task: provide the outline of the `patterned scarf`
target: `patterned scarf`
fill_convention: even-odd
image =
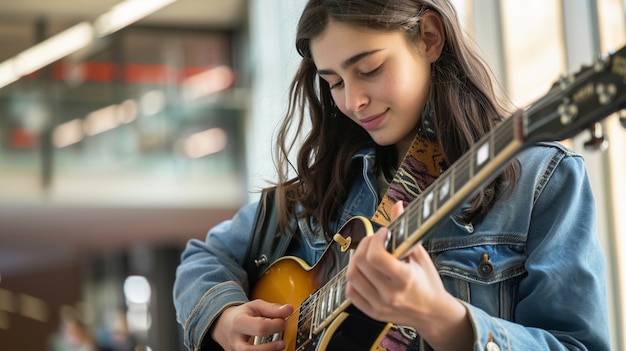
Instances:
[[[443,154],[436,142],[421,136],[417,133],[399,168],[396,172],[387,191],[372,218],[371,221],[382,226],[387,226],[391,221],[391,207],[398,201],[403,201],[405,207],[422,192],[442,173],[444,165],[444,159]]]

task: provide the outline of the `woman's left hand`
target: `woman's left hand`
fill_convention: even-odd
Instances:
[[[445,290],[443,283],[429,255],[420,242],[402,259],[398,259],[386,250],[385,243],[389,233],[388,228],[381,228],[376,234],[365,238],[360,242],[347,268],[347,282],[346,295],[357,308],[373,319],[412,327],[434,347],[439,343],[442,336],[457,327],[468,328],[473,335],[465,306]],[[392,211],[392,219],[403,212],[402,202],[397,202]]]

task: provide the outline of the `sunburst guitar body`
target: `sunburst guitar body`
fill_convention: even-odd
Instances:
[[[283,334],[259,338],[252,343],[264,343],[279,337],[284,340],[288,351],[338,350],[381,350],[379,342],[391,325],[371,320],[351,305],[342,310],[341,306],[350,303],[345,297],[345,268],[341,268],[341,261],[348,261],[340,255],[349,255],[349,251],[341,252],[329,246],[316,264],[312,267],[300,258],[287,255],[276,261],[265,271],[252,290],[251,298],[282,304],[291,304],[296,311],[287,319],[288,325]],[[357,244],[364,236],[372,234],[372,225],[365,217],[354,217],[343,226],[339,234],[353,245]],[[333,275],[335,270],[339,270],[339,274]],[[332,244],[337,248],[338,244]]]

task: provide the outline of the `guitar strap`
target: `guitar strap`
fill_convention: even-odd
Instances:
[[[391,207],[398,201],[403,201],[405,207],[435,180],[443,171],[445,163],[443,154],[436,141],[422,136],[417,132],[400,166],[396,172],[384,196],[372,218],[371,221],[382,226],[387,226],[391,221]]]
[[[252,231],[252,238],[248,247],[244,263],[244,268],[248,274],[249,286],[252,287],[261,276],[269,265],[284,255],[291,240],[292,235],[288,233],[278,234],[278,211],[275,205],[274,198],[274,192],[266,189],[262,193],[254,220]]]

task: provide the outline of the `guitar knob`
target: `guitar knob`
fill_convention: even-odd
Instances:
[[[340,245],[341,249],[341,252],[345,252],[349,249],[352,242],[352,241],[351,237],[343,237],[341,234],[337,233],[333,236],[333,240]]]
[[[260,267],[267,264],[269,261],[266,255],[263,255],[259,258],[254,260],[255,265],[258,267]]]
[[[603,132],[603,128],[601,123],[596,123],[588,129],[590,136],[590,138],[585,142],[583,144],[584,149],[590,151],[605,151],[608,147],[608,140]]]

